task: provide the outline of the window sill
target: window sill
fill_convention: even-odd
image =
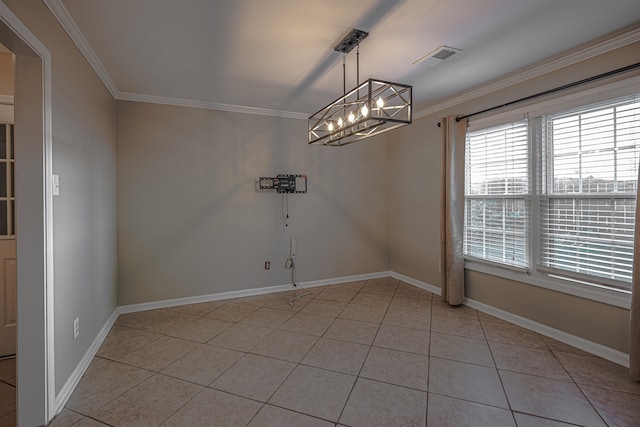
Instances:
[[[626,309],[630,309],[631,301],[631,296],[630,292],[597,286],[583,285],[564,281],[559,279],[555,280],[542,275],[534,276],[530,274],[516,271],[491,265],[476,261],[467,260],[465,262],[465,269],[535,286],[591,300]]]

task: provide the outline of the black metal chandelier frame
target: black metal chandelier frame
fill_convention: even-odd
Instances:
[[[392,130],[411,123],[412,119],[412,86],[371,78],[360,84],[359,79],[359,43],[369,34],[361,30],[354,29],[348,34],[335,46],[334,50],[343,53],[343,95],[328,105],[309,117],[308,124],[309,138],[308,143],[330,146],[342,146]],[[348,92],[346,90],[346,56],[354,47],[358,48],[357,57],[357,86]]]

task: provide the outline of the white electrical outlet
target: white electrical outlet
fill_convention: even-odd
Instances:
[[[73,323],[73,329],[74,339],[76,339],[79,335],[79,318],[76,318]]]
[[[442,264],[440,261],[438,264],[438,268],[439,272],[442,272]]]

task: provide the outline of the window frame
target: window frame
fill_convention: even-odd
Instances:
[[[529,268],[520,268],[465,255],[465,269],[580,297],[624,308],[630,308],[631,292],[627,290],[606,286],[606,280],[595,280],[588,282],[573,278],[569,274],[561,276],[542,267],[539,261],[540,239],[532,236],[539,236],[541,226],[540,221],[540,199],[544,197],[537,187],[540,173],[538,163],[541,147],[535,140],[540,128],[533,124],[533,119],[529,125],[528,139],[529,151],[529,179],[532,186],[530,193],[529,218]],[[552,99],[537,103],[533,103],[501,113],[470,121],[468,132],[471,132],[511,123],[532,117],[539,117],[625,96],[639,94],[640,76],[607,84],[595,85]]]
[[[487,186],[486,193],[466,194],[466,189],[469,177],[465,176],[465,191],[464,242],[465,246],[472,245],[467,238],[467,221],[470,214],[467,209],[467,200],[480,200],[489,201],[502,200],[502,210],[506,213],[506,203],[510,201],[523,200],[525,211],[523,239],[525,239],[524,252],[524,265],[520,265],[516,262],[511,263],[465,254],[465,258],[473,258],[479,261],[490,263],[517,271],[528,271],[531,267],[531,257],[529,241],[531,236],[529,227],[531,214],[530,209],[532,192],[531,169],[530,158],[531,154],[529,128],[528,120],[520,120],[501,126],[494,126],[480,130],[490,129],[498,134],[504,132],[508,139],[520,142],[524,141],[524,150],[526,154],[526,165],[527,183],[525,192],[515,192],[495,193]],[[517,236],[518,232],[509,233],[503,215],[503,228],[497,229],[478,228],[478,231],[497,233],[501,233],[503,237],[502,241],[504,247],[507,235]],[[489,170],[494,169],[496,162],[486,161],[487,152],[483,150],[484,159],[476,159],[488,166]],[[521,153],[521,146],[511,146],[515,149],[511,153],[515,155]],[[518,135],[523,128],[527,136],[523,139],[513,137]],[[505,176],[504,189],[508,192],[509,184],[509,176]],[[468,168],[466,163],[468,151],[465,145],[465,172]],[[492,139],[493,135],[484,135],[485,141],[487,136]],[[486,219],[486,210],[483,214],[483,219]],[[498,242],[494,239],[493,243]]]

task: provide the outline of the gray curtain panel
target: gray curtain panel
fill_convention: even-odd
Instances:
[[[451,305],[461,305],[464,299],[464,258],[463,253],[464,219],[464,191],[465,143],[467,124],[467,118],[457,122],[455,116],[449,116],[441,120],[443,147],[441,206],[441,297]]]

